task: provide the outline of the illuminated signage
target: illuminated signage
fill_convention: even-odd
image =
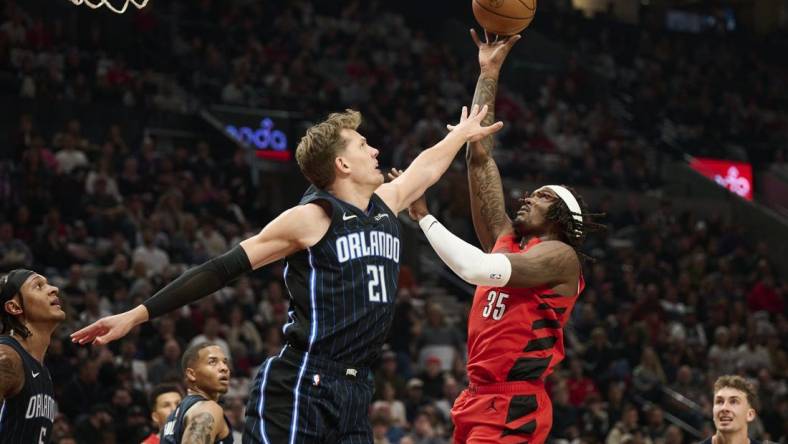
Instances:
[[[288,147],[288,140],[287,136],[284,132],[274,128],[275,125],[272,119],[265,117],[259,123],[259,127],[256,127],[227,125],[225,129],[228,134],[235,139],[255,149],[257,157],[269,159],[285,161],[290,160],[292,154]]]
[[[720,159],[706,158],[693,158],[690,165],[694,170],[734,193],[748,200],[752,200],[753,196],[753,183],[752,168],[749,163],[729,161]]]

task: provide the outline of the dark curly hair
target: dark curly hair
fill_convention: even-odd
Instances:
[[[559,199],[549,207],[545,217],[549,221],[555,222],[559,228],[560,240],[568,244],[573,248],[581,259],[593,261],[595,259],[579,250],[588,234],[592,232],[597,232],[606,231],[607,227],[603,224],[591,220],[596,217],[604,217],[605,213],[590,213],[582,196],[571,187],[564,185],[560,185],[570,191],[577,201],[581,208],[583,222],[578,221],[573,217],[578,214],[571,211],[563,200]]]
[[[0,306],[0,334],[10,335],[12,332],[24,338],[27,338],[32,335],[28,328],[23,324],[19,318],[7,312],[3,306]],[[1,294],[6,285],[8,285],[9,274],[8,274],[0,278],[0,292]],[[20,295],[19,300],[20,306],[24,309],[24,302],[20,291],[18,294]]]

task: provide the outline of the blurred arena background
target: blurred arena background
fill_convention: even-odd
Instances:
[[[143,326],[110,347],[76,347],[67,334],[101,317],[133,307],[184,270],[222,253],[298,200],[307,186],[292,157],[305,127],[331,112],[351,107],[364,113],[363,133],[381,150],[381,165],[403,167],[422,149],[439,140],[461,106],[470,102],[478,68],[467,29],[474,25],[469,3],[453,1],[335,1],[151,0],[147,7],[118,15],[57,0],[1,0],[0,9],[0,273],[23,265],[40,271],[60,286],[68,317],[47,355],[60,407],[53,443],[139,443],[151,430],[147,391],[160,382],[180,380],[179,356],[188,344],[208,338],[230,349],[234,376],[225,406],[235,430],[241,430],[247,386],[263,359],[279,350],[288,304],[280,266],[266,267],[193,306]],[[507,63],[498,96],[497,116],[506,123],[495,152],[513,202],[537,182],[567,183],[579,189],[594,208],[607,212],[608,233],[590,238],[585,250],[598,260],[584,268],[587,285],[567,330],[568,358],[548,382],[554,405],[553,443],[690,443],[711,435],[711,384],[719,374],[738,373],[756,380],[762,404],[751,437],[786,443],[788,432],[788,320],[786,316],[788,252],[788,0],[545,1]],[[377,396],[369,412],[378,443],[447,443],[452,429],[447,411],[465,382],[466,314],[473,290],[443,267],[414,225],[403,216],[405,251],[393,331],[376,373]],[[473,242],[464,163],[459,156],[455,166],[432,191],[432,211],[455,233]]]

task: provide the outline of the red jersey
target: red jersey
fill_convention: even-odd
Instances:
[[[158,434],[153,433],[147,437],[141,444],[160,444],[160,439]]]
[[[577,293],[571,297],[557,295],[549,288],[543,286],[531,288],[489,287],[477,286],[468,322],[468,362],[467,366],[469,381],[473,384],[481,385],[504,382],[544,380],[565,357],[563,328],[570,316],[577,297],[584,288],[584,278],[580,274]],[[541,241],[533,237],[522,250],[514,234],[499,237],[493,249],[495,253],[523,253]]]

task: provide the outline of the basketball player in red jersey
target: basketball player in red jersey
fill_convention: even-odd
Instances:
[[[447,265],[464,280],[477,286],[469,318],[467,369],[470,385],[455,402],[452,412],[455,443],[542,443],[546,441],[552,425],[552,406],[544,385],[545,379],[564,358],[563,328],[584,285],[578,249],[588,230],[602,227],[590,221],[581,198],[564,186],[547,185],[524,197],[514,222],[507,216],[500,176],[491,154],[494,138],[488,137],[468,145],[467,157],[474,227],[484,252],[465,242],[451,233],[429,214],[423,199],[410,206],[410,215],[418,221],[433,248]],[[486,105],[493,111],[500,67],[519,36],[481,42],[475,32],[470,32],[479,49],[480,73],[473,102]]]

